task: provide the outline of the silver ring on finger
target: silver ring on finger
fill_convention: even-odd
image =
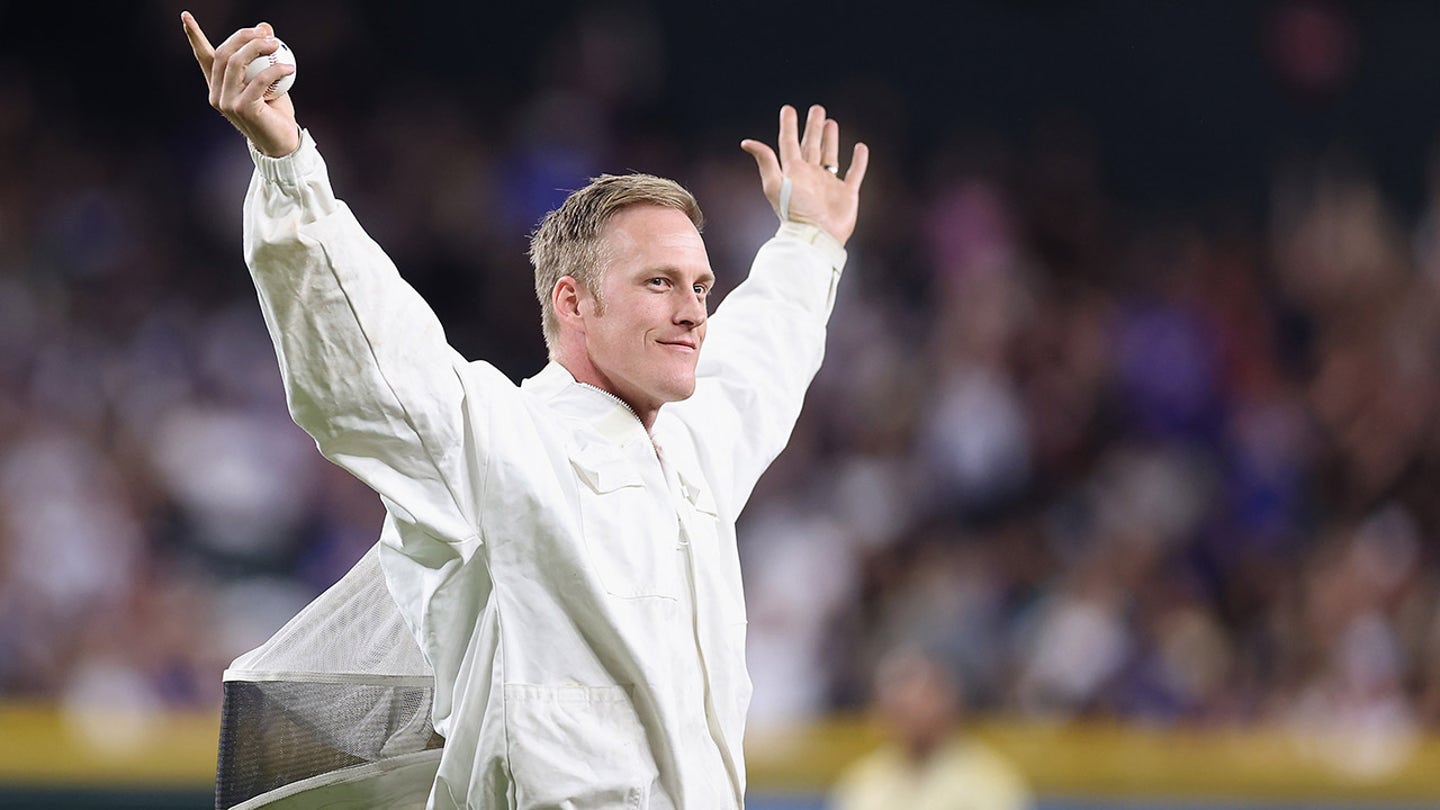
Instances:
[[[822,168],[826,171],[834,175],[838,176],[838,165],[834,164],[822,164]]]

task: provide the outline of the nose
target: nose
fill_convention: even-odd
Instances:
[[[706,304],[702,296],[692,293],[682,295],[683,299],[675,315],[675,323],[694,328],[704,323],[708,316]]]

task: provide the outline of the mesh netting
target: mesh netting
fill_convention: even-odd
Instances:
[[[374,547],[347,575],[314,601],[261,646],[237,658],[226,672],[215,804],[221,810],[301,780],[347,768],[441,747],[443,740],[432,727],[433,674],[405,624],[384,583]]]
[[[443,741],[430,724],[431,689],[426,687],[310,683],[229,681],[225,685],[216,791],[216,806],[222,810],[297,781],[344,768],[443,746]]]

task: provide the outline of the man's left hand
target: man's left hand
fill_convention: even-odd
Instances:
[[[767,144],[751,139],[742,140],[741,148],[755,158],[759,169],[763,189],[772,206],[783,219],[815,225],[827,232],[843,245],[854,231],[858,209],[859,192],[868,165],[869,149],[864,143],[854,145],[850,166],[841,177],[838,163],[840,138],[838,122],[827,117],[824,107],[815,104],[809,108],[803,137],[798,132],[798,112],[788,104],[781,108],[778,140],[779,156]],[[787,179],[791,185],[787,194],[784,187]]]

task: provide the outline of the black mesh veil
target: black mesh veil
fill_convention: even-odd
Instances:
[[[443,741],[431,724],[433,674],[401,618],[383,580],[375,547],[346,575],[259,647],[236,659],[226,671],[216,786],[216,809],[310,806],[302,797],[309,792],[325,806],[363,806],[384,796],[385,806],[424,805]],[[358,803],[335,805],[342,794]]]

